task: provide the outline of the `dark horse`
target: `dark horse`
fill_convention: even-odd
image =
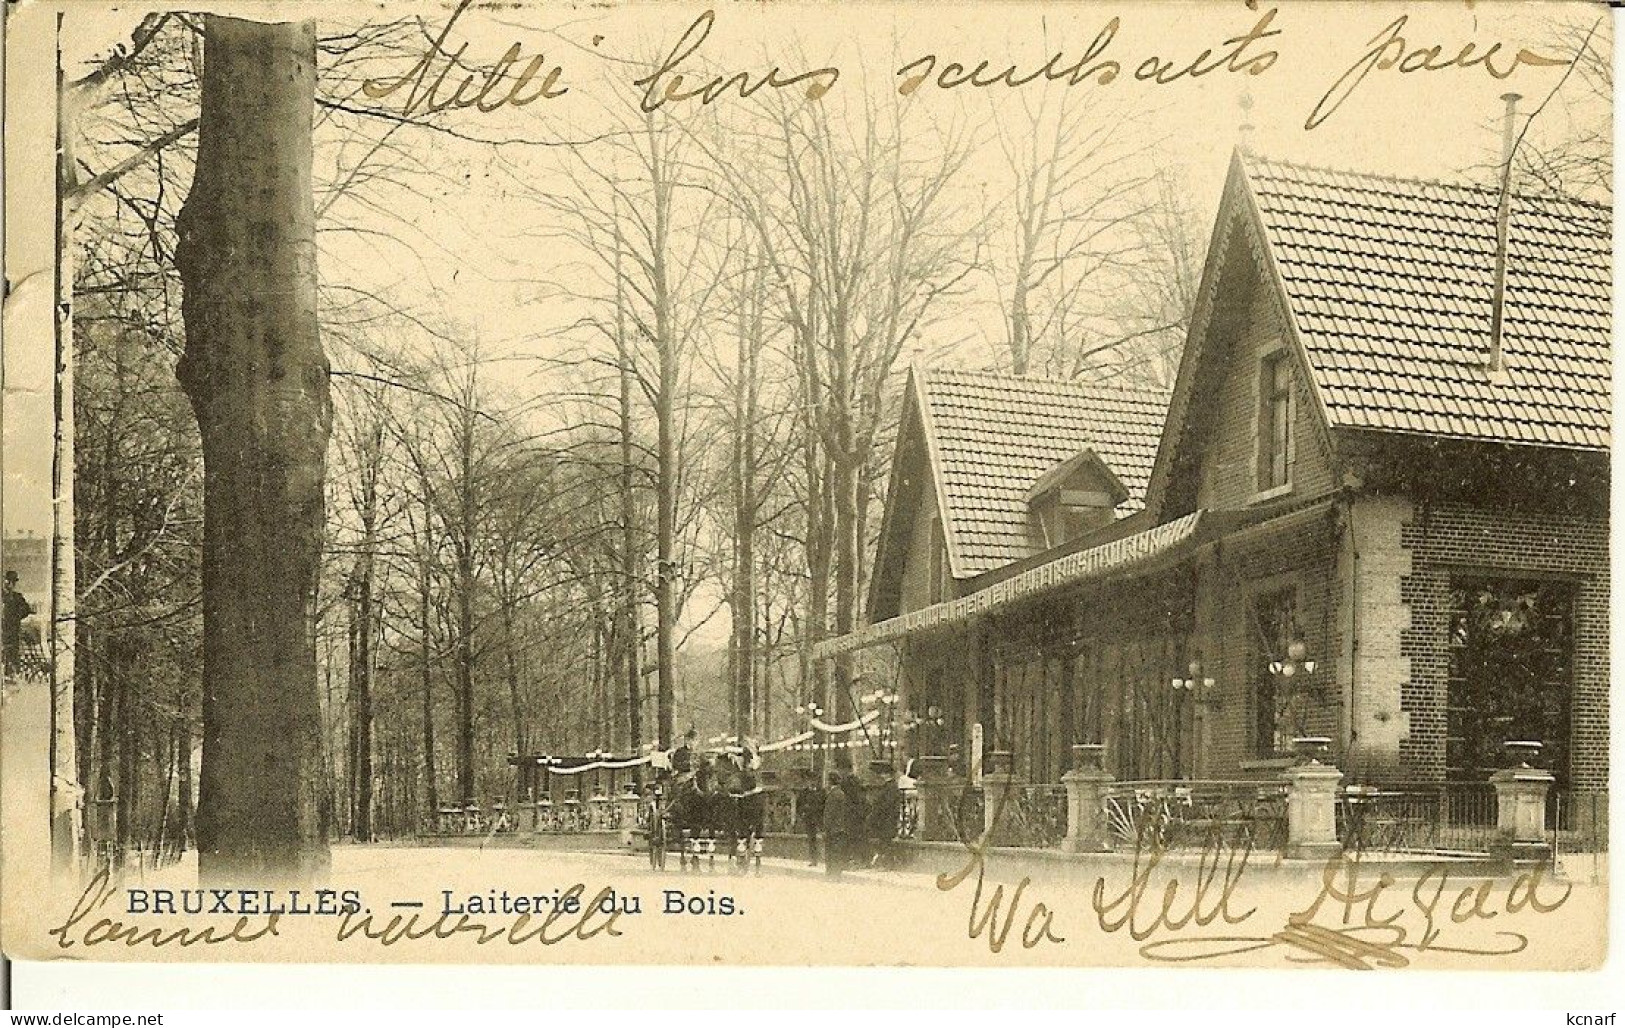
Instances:
[[[692,773],[673,778],[659,827],[651,824],[650,843],[652,866],[662,868],[664,850],[675,841],[683,868],[714,867],[719,848],[740,871],[753,864],[760,869],[765,801],[754,772],[726,757],[717,765],[701,760]]]

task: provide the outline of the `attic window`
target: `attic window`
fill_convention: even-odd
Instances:
[[[1112,523],[1116,506],[1128,498],[1127,490],[1092,450],[1085,449],[1047,471],[1029,490],[1027,500],[1034,541],[1040,549],[1050,549]]]
[[[1294,406],[1291,367],[1284,348],[1265,355],[1261,361],[1259,381],[1258,459],[1257,476],[1258,488],[1262,491],[1286,486],[1289,482],[1293,435]]]

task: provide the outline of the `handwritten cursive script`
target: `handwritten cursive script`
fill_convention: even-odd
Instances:
[[[1520,931],[1494,931],[1495,945],[1469,945],[1443,939],[1444,928],[1491,920],[1504,913],[1532,912],[1545,915],[1562,907],[1571,894],[1571,885],[1555,893],[1546,881],[1547,865],[1524,871],[1505,884],[1494,880],[1453,881],[1451,865],[1437,861],[1425,867],[1406,896],[1398,891],[1398,879],[1386,870],[1370,875],[1357,854],[1331,857],[1322,868],[1320,889],[1310,903],[1288,916],[1281,928],[1267,935],[1202,935],[1153,940],[1140,947],[1143,957],[1166,962],[1196,962],[1284,947],[1294,961],[1327,964],[1352,969],[1409,966],[1408,953],[1434,952],[1494,957],[1510,956],[1526,949],[1530,939]]]
[[[653,72],[632,82],[643,89],[639,102],[643,112],[652,113],[666,104],[698,98],[702,105],[709,105],[733,91],[741,98],[747,98],[763,88],[780,89],[804,83],[807,100],[817,100],[830,90],[839,79],[840,71],[833,66],[787,74],[776,65],[754,78],[747,72],[726,73],[709,77],[697,86],[685,86],[687,76],[679,70],[695,53],[711,32],[715,21],[714,11],[706,10],[691,23],[667,56]]]
[[[174,927],[144,924],[94,916],[119,891],[111,886],[109,871],[104,867],[93,876],[63,922],[47,931],[61,950],[120,943],[129,948],[145,946],[155,949],[171,946],[178,948],[231,943],[250,943],[278,934],[279,914],[273,913],[259,917],[241,916],[229,924]]]
[[[372,99],[382,99],[406,89],[400,113],[407,118],[419,112],[431,114],[450,109],[473,108],[485,114],[505,106],[522,107],[544,99],[552,99],[565,95],[569,89],[558,84],[563,72],[562,66],[553,65],[534,89],[527,90],[547,66],[544,55],[533,55],[511,79],[510,74],[523,56],[522,44],[512,43],[495,64],[480,75],[470,71],[449,96],[442,96],[440,90],[453,70],[461,65],[469,44],[465,42],[452,53],[445,50],[446,41],[458,19],[472,1],[462,0],[431,45],[410,70],[398,77],[366,80],[362,85],[363,94]]]
[[[968,938],[974,940],[986,933],[990,951],[997,954],[1003,950],[1023,901],[1023,894],[1031,883],[1030,877],[1021,878],[1006,905],[1003,884],[996,884],[985,908],[982,901],[986,868],[986,851],[994,835],[990,830],[976,841],[966,843],[967,861],[960,870],[952,874],[939,874],[936,880],[938,890],[945,892],[954,890],[975,872],[975,882],[968,917]],[[1023,948],[1031,949],[1045,943],[1058,944],[1066,940],[1054,932],[1054,911],[1045,902],[1033,902],[1029,908],[1020,938]],[[1003,807],[1002,799],[994,813],[996,826]],[[1003,908],[1003,923],[998,919]]]
[[[394,914],[380,923],[369,912],[347,913],[341,917],[336,936],[341,943],[357,937],[388,947],[405,941],[466,937],[481,946],[500,941],[515,946],[527,944],[555,945],[573,938],[581,942],[598,936],[615,937],[623,933],[615,927],[622,911],[612,903],[604,910],[602,900],[615,894],[610,888],[601,889],[589,903],[580,903],[586,886],[579,883],[568,888],[545,916],[535,917],[527,913],[505,920],[485,921],[467,914],[444,911],[430,920],[415,913],[406,915]]]
[[[1498,65],[1495,58],[1503,52],[1503,42],[1496,42],[1481,51],[1477,43],[1468,40],[1450,57],[1448,47],[1442,44],[1411,44],[1404,35],[1409,15],[1401,15],[1370,40],[1366,51],[1337,79],[1311,111],[1304,128],[1312,131],[1331,117],[1355,91],[1373,70],[1396,70],[1402,74],[1482,67],[1491,78],[1502,80],[1509,78],[1522,66],[1539,67],[1566,66],[1569,61],[1543,55],[1521,48]]]

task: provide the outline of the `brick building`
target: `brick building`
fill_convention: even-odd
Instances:
[[[1006,751],[1024,780],[1056,782],[1073,743],[1104,742],[1108,767],[1119,779],[1222,778],[1266,773],[1287,764],[1294,739],[1322,735],[1353,780],[1482,780],[1509,739],[1538,738],[1561,785],[1601,789],[1607,778],[1611,211],[1572,200],[1515,196],[1508,205],[1504,262],[1498,193],[1474,185],[1404,180],[1290,165],[1236,155],[1226,185],[1173,395],[943,370],[910,374],[865,628],[820,645],[822,657],[887,643],[899,647],[906,704],[924,722],[910,743],[916,753],[968,746],[979,723],[986,757]]]

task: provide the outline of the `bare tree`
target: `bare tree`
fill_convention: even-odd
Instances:
[[[179,217],[176,264],[185,287],[186,351],[176,371],[197,415],[206,470],[203,575],[204,749],[197,824],[203,873],[211,878],[260,873],[313,874],[328,862],[323,826],[319,824],[320,709],[311,618],[323,533],[323,481],[331,418],[327,360],[322,351],[316,305],[315,214],[311,182],[311,127],[314,108],[316,37],[314,23],[260,24],[213,15],[207,18],[197,165],[191,190]]]

